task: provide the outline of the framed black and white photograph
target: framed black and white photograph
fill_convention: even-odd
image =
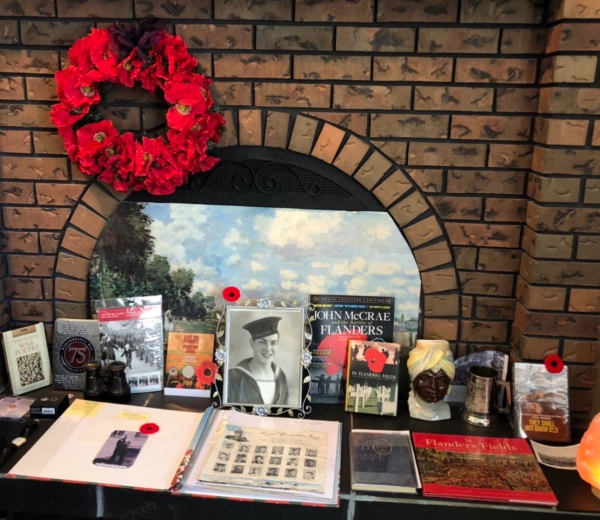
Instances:
[[[224,403],[232,405],[299,408],[302,401],[302,370],[301,357],[305,342],[304,327],[305,317],[304,308],[272,308],[262,309],[247,307],[227,307],[226,343],[227,357],[224,372]]]

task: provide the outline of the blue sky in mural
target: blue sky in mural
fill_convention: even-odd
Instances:
[[[243,298],[265,296],[284,299],[307,298],[309,294],[395,295],[397,314],[404,313],[406,319],[417,316],[419,306],[420,280],[417,266],[408,245],[388,213],[326,211],[175,204],[149,204],[144,211],[153,219],[152,231],[155,238],[155,254],[167,256],[173,268],[189,266],[195,273],[195,289],[220,298],[223,287],[233,285],[241,289]]]

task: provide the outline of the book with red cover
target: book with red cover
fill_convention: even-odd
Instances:
[[[427,496],[501,502],[515,502],[553,506],[557,505],[558,501],[537,462],[534,455],[525,439],[499,438],[453,435],[444,435],[413,433],[413,442],[421,479],[423,494]]]

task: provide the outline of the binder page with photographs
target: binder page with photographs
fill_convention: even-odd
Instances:
[[[339,458],[339,423],[334,422],[261,417],[243,414],[235,411],[219,411],[209,427],[205,440],[194,461],[183,486],[190,492],[194,489],[227,494],[241,498],[273,499],[273,495],[285,496],[285,500],[294,500],[294,496],[302,501],[313,499],[317,501],[337,501]]]

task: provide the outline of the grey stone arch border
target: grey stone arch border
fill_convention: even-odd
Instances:
[[[442,223],[421,189],[409,175],[375,145],[350,131],[321,119],[292,111],[261,109],[225,110],[226,130],[218,147],[241,146],[261,146],[277,148],[311,156],[331,165],[358,182],[375,196],[394,220],[410,247],[417,263],[422,283],[423,337],[429,339],[445,339],[454,344],[460,340],[461,305],[459,280],[451,246]],[[88,318],[88,275],[89,263],[98,240],[109,218],[128,194],[119,193],[94,179],[76,206],[65,226],[57,256],[55,286],[55,317]]]

